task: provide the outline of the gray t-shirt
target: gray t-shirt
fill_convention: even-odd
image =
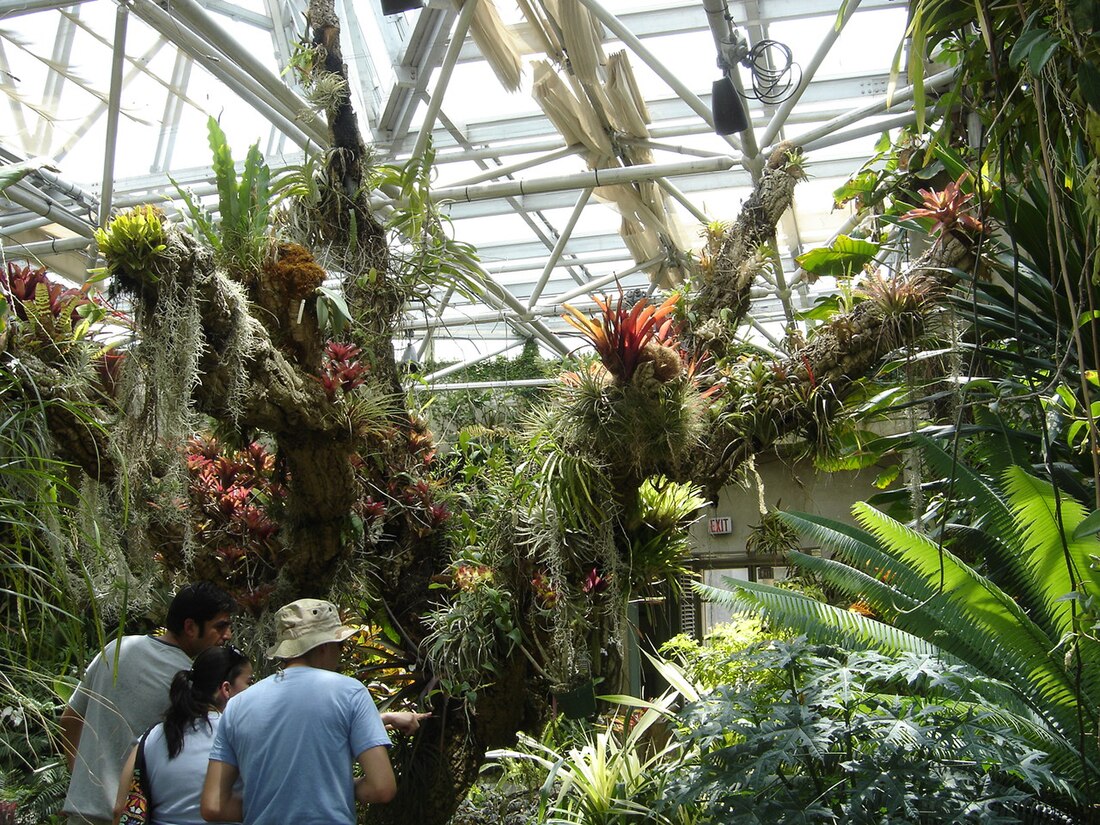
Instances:
[[[112,820],[121,767],[130,748],[138,735],[161,718],[169,703],[168,689],[177,671],[191,668],[190,658],[179,648],[149,636],[125,636],[119,641],[116,667],[116,642],[111,642],[91,662],[83,679],[69,701],[70,708],[85,719],[73,771],[63,810],[68,814],[79,814],[91,819]]]

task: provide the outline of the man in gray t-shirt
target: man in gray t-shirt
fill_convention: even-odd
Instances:
[[[60,721],[62,742],[72,775],[63,810],[70,825],[104,825],[113,821],[113,810],[121,766],[137,735],[159,720],[168,704],[168,687],[177,671],[189,669],[193,656],[212,646],[224,643],[231,635],[231,614],[235,608],[232,598],[210,583],[194,583],[179,590],[169,607],[164,636],[126,636],[107,645],[92,661],[64,711]]]

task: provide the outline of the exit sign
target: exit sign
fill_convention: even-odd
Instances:
[[[717,535],[730,534],[732,531],[731,517],[714,517],[709,519],[709,533],[712,535]]]

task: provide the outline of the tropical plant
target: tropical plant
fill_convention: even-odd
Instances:
[[[1016,805],[1055,783],[1037,751],[995,711],[983,708],[981,696],[973,692],[975,673],[926,654],[884,655],[874,651],[846,652],[814,647],[800,639],[757,644],[733,657],[755,677],[704,694],[676,714],[676,742],[682,758],[663,767],[667,777],[657,811],[667,814],[684,808],[697,810],[696,822],[735,825],[755,823],[869,823],[1014,822]]]
[[[671,694],[649,707],[636,719],[628,712],[621,723],[601,726],[581,734],[577,744],[560,752],[552,746],[525,735],[520,736],[521,749],[496,751],[490,755],[497,759],[529,760],[543,769],[545,776],[541,791],[542,805],[539,821],[554,825],[623,825],[634,822],[662,825],[686,825],[694,821],[688,808],[661,814],[657,809],[669,764],[677,758],[678,745],[659,736],[655,728],[668,712]],[[607,697],[613,700],[629,697]]]
[[[676,635],[662,644],[659,649],[659,654],[684,672],[686,678],[704,690],[711,690],[723,685],[734,686],[754,678],[754,674],[745,658],[738,655],[752,645],[777,636],[776,631],[765,630],[765,624],[759,616],[735,616],[731,621],[711,627],[702,640],[687,634]]]
[[[82,494],[70,481],[72,467],[54,457],[46,418],[62,411],[92,432],[98,424],[78,407],[45,399],[23,366],[6,354],[0,356],[0,396],[6,413],[0,421],[0,628],[0,796],[13,802],[18,808],[19,821],[44,821],[48,812],[57,811],[67,785],[67,773],[58,757],[55,722],[60,702],[71,688],[70,675],[85,662],[88,647],[103,645],[106,633],[101,609],[115,603],[129,583],[115,571],[113,583],[100,578],[105,539],[82,515]]]
[[[216,118],[210,117],[207,124],[209,144],[213,155],[213,168],[218,195],[218,218],[214,217],[195,196],[173,180],[173,184],[185,204],[195,230],[209,245],[234,277],[244,282],[252,280],[271,252],[274,243],[269,233],[273,208],[284,198],[294,195],[309,196],[310,184],[298,170],[291,170],[278,176],[274,176],[255,143],[247,151],[239,180],[229,143]]]
[[[677,590],[681,579],[691,573],[689,562],[691,546],[688,529],[698,517],[701,509],[706,503],[698,488],[688,484],[680,484],[658,475],[645,480],[638,491],[638,505],[633,516],[624,527],[629,545],[631,592],[636,593],[651,584],[664,581]]]
[[[949,663],[965,662],[983,677],[972,684],[973,691],[1049,758],[1050,769],[1072,781],[1078,800],[1094,798],[1100,783],[1100,755],[1097,743],[1097,715],[1100,708],[1100,642],[1096,634],[1100,576],[1096,564],[1098,541],[1086,522],[1087,510],[1063,491],[1011,464],[995,482],[974,472],[932,442],[922,440],[925,460],[952,481],[944,492],[973,511],[973,522],[931,536],[895,521],[864,503],[853,507],[860,528],[817,516],[789,513],[783,517],[811,541],[831,551],[831,559],[791,552],[787,563],[816,573],[828,584],[863,605],[875,618],[826,605],[794,593],[752,583],[733,582],[734,590],[700,587],[706,596],[738,610],[759,611],[775,622],[801,631],[818,640],[852,648],[936,656]]]
[[[624,297],[621,292],[613,308],[609,296],[594,298],[603,316],[597,323],[566,303],[564,320],[583,334],[593,345],[609,373],[617,380],[626,383],[632,380],[637,369],[644,362],[653,361],[653,375],[658,381],[666,382],[680,373],[683,364],[677,352],[663,345],[670,333],[673,322],[670,316],[681,295],[674,293],[659,306],[651,305],[645,297],[629,307],[624,307]]]

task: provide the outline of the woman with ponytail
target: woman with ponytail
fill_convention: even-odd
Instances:
[[[233,646],[209,648],[196,657],[190,670],[182,670],[175,675],[169,691],[170,704],[163,721],[149,731],[144,747],[146,784],[150,798],[149,825],[203,825],[199,804],[210,750],[221,712],[230,698],[248,687],[252,680],[252,666],[247,657]],[[136,759],[136,746],[123,766],[115,809],[116,823],[124,810]]]

